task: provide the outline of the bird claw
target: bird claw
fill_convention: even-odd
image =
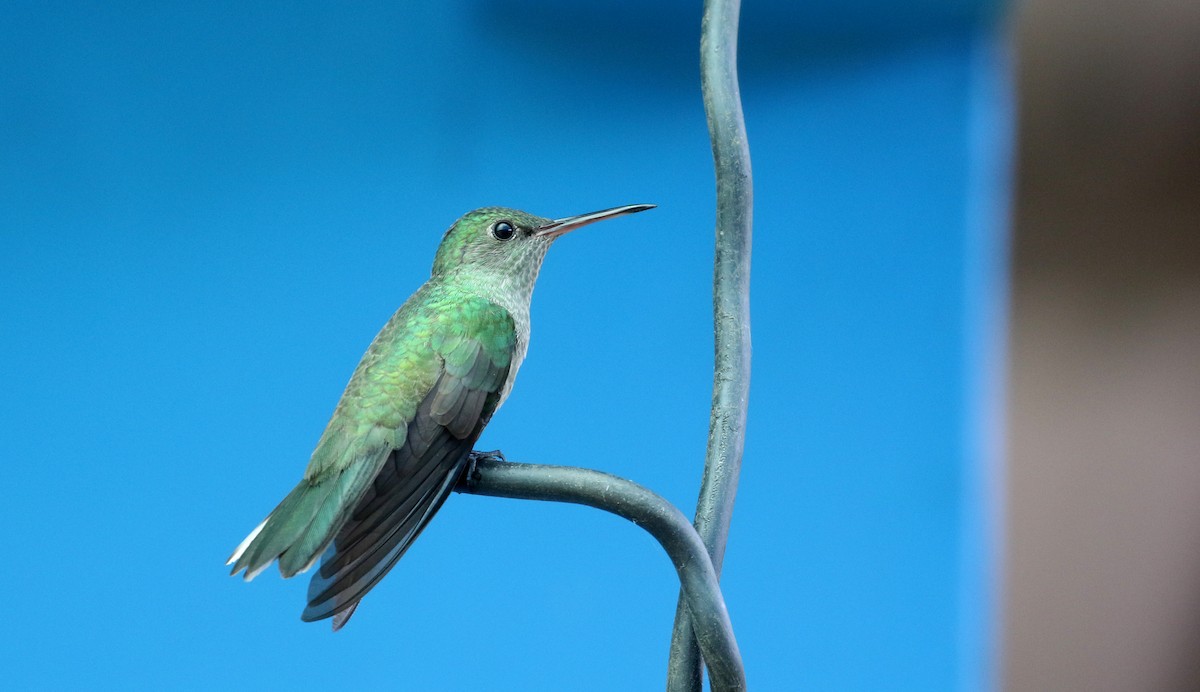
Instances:
[[[468,463],[463,477],[467,488],[472,491],[481,477],[477,467],[479,460],[490,462],[504,462],[507,460],[501,450],[483,451],[473,450],[468,455]]]

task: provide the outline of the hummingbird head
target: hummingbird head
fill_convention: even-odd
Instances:
[[[485,207],[469,212],[456,221],[446,232],[437,253],[432,272],[434,276],[462,275],[466,278],[492,286],[519,288],[531,291],[546,253],[552,243],[563,234],[593,222],[650,209],[655,205],[626,205],[625,206],[554,220],[503,207]]]

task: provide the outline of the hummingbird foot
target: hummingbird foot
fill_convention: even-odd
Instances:
[[[474,489],[480,477],[477,467],[479,460],[491,462],[504,462],[507,460],[501,450],[483,451],[473,450],[468,455],[467,459],[468,463],[464,472],[461,482],[470,491]]]

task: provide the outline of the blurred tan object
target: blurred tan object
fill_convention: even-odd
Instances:
[[[1006,587],[1003,646],[1003,688],[1015,692],[1200,690],[1200,2],[1185,0],[1130,3],[1111,0],[1032,0],[1016,6],[1020,112],[1011,357]]]

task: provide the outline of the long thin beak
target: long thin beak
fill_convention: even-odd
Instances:
[[[611,208],[552,221],[534,230],[534,236],[549,236],[556,237],[573,230],[591,223],[619,216],[644,211],[653,208],[657,205],[649,204],[637,204]]]

